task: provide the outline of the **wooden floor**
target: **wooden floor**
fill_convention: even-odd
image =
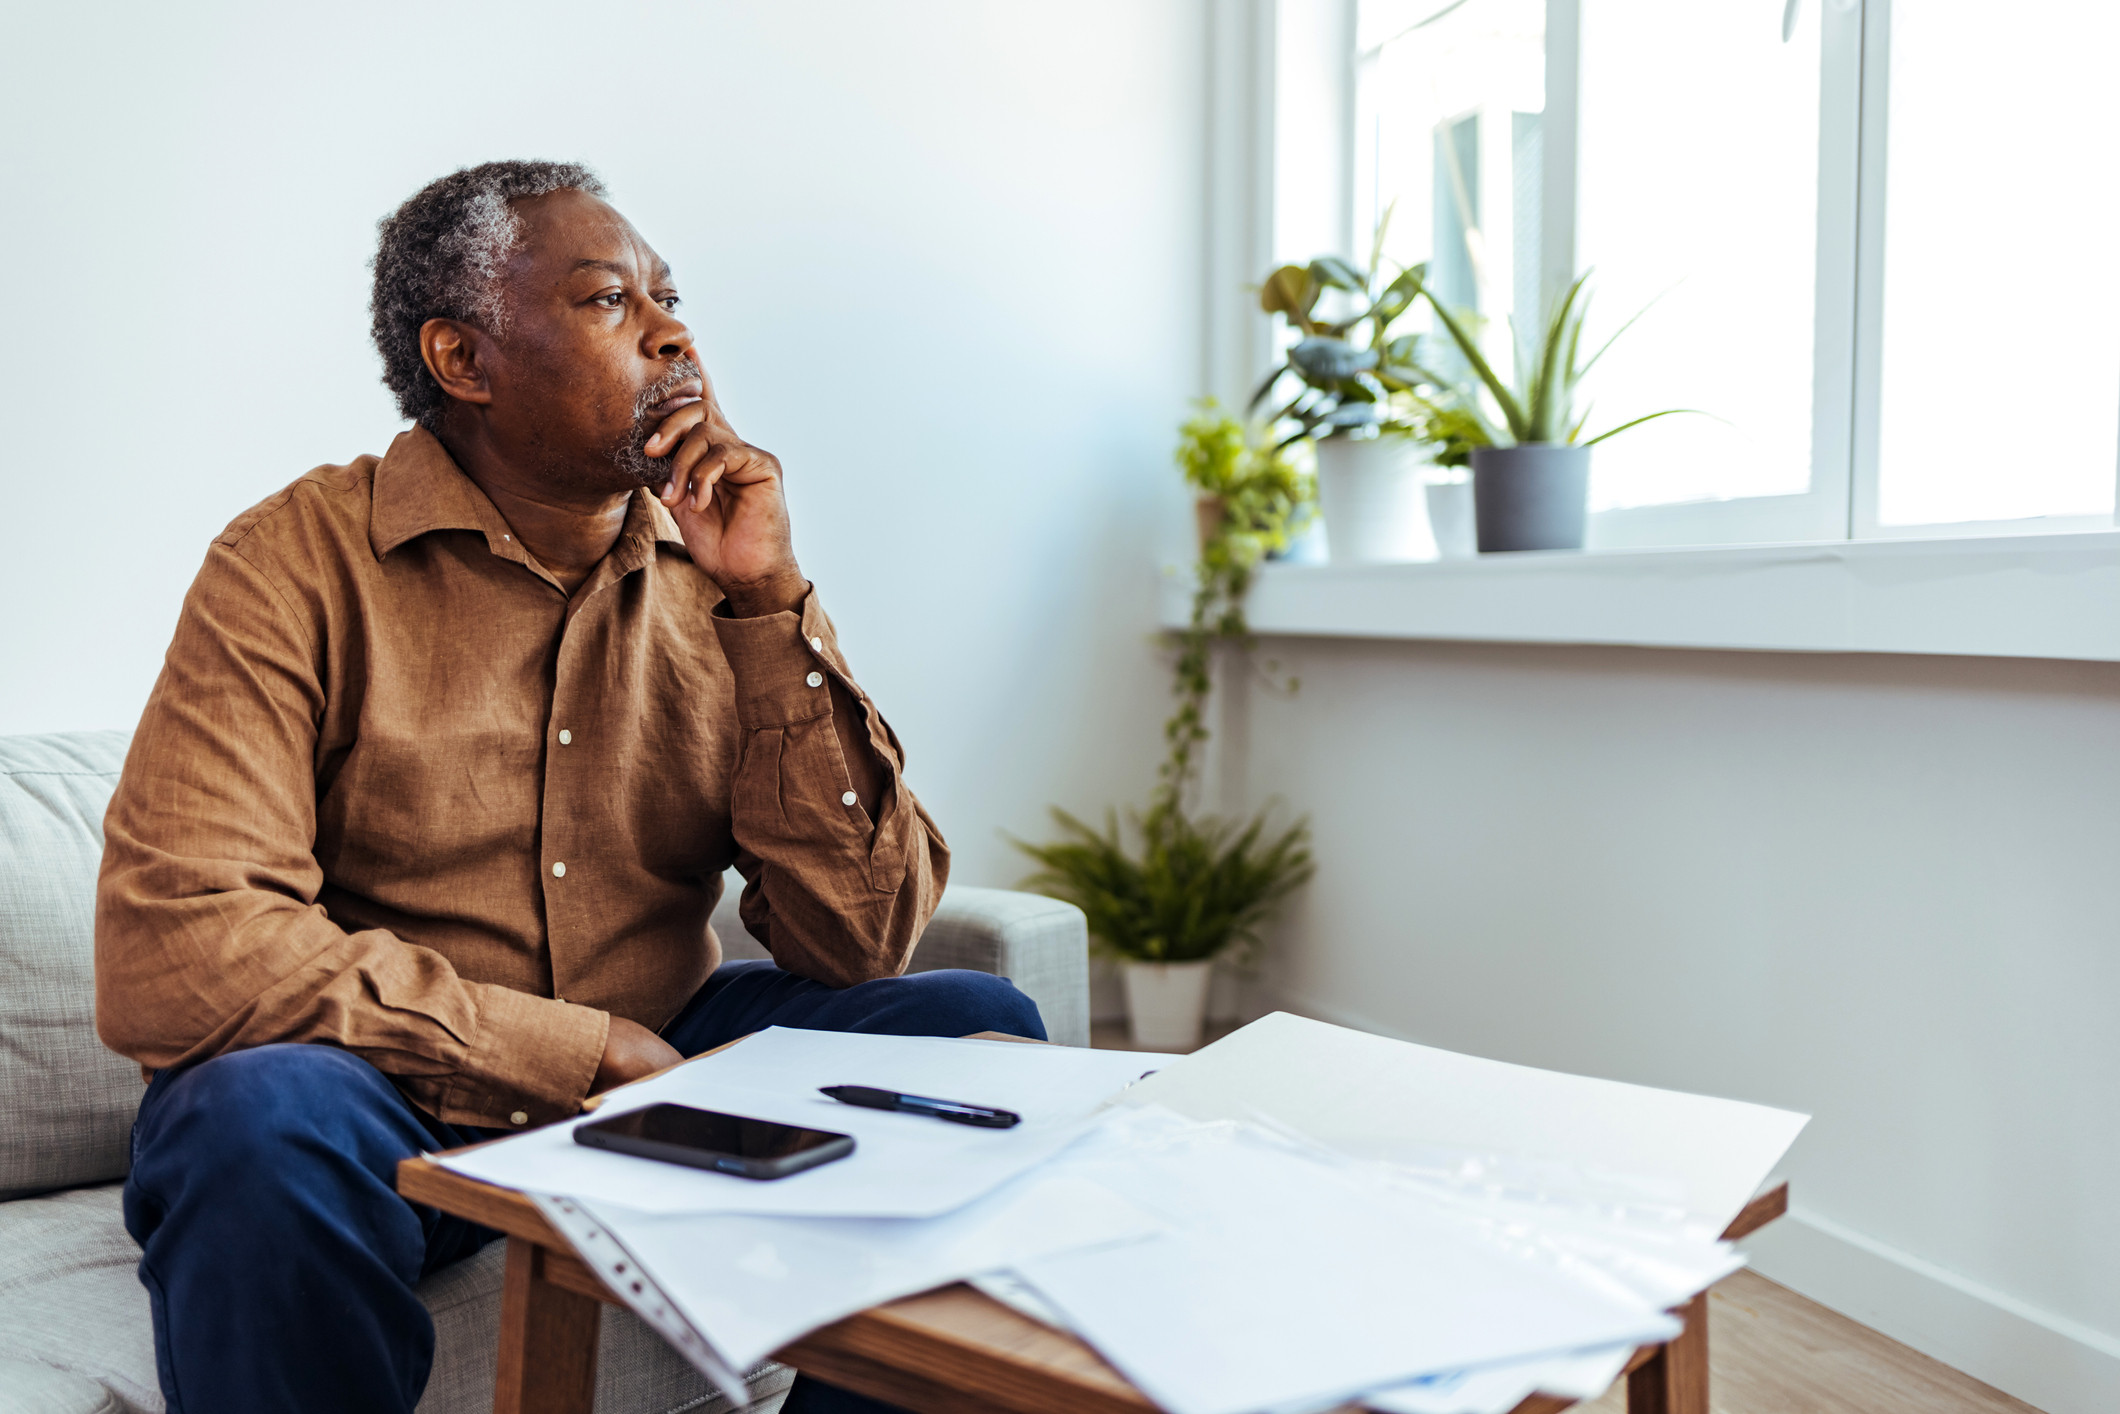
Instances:
[[[2039,1414],[2030,1406],[1747,1270],[1728,1278],[1711,1291],[1710,1355],[1713,1414]],[[1625,1414],[1624,1389],[1616,1388],[1583,1409],[1600,1414]]]
[[[1714,1414],[2040,1414],[2036,1409],[1750,1271],[1735,1274],[1712,1290],[1710,1355]],[[1094,1047],[1132,1049],[1124,1021],[1093,1024]],[[1624,1388],[1619,1386],[1583,1409],[1597,1414],[1625,1414]],[[1210,1025],[1202,1044],[1228,1034],[1235,1022]]]

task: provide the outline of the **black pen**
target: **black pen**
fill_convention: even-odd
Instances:
[[[991,1128],[1009,1128],[1021,1123],[1021,1115],[1010,1111],[862,1086],[820,1087],[820,1092],[840,1102],[862,1107],[924,1115],[956,1123]]]

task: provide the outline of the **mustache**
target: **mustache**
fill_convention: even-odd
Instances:
[[[676,362],[665,376],[642,390],[636,397],[633,413],[636,437],[643,444],[655,429],[646,426],[652,408],[678,391],[684,384],[694,381],[704,382],[704,373],[699,363],[689,357],[683,357]]]

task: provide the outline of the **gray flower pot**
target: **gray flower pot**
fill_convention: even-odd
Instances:
[[[1581,550],[1585,540],[1590,447],[1536,443],[1505,447],[1475,448],[1472,460],[1478,546],[1480,553],[1544,550]]]

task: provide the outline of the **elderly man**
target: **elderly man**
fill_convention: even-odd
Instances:
[[[213,543],[190,593],[108,816],[96,927],[99,1030],[148,1071],[123,1205],[152,1305],[159,1375],[172,1414],[411,1412],[427,1380],[435,1334],[414,1285],[495,1236],[396,1196],[399,1159],[574,1115],[585,1097],[768,1025],[904,1034],[1043,1033],[1034,1005],[1003,980],[959,971],[899,976],[946,879],[946,846],[904,783],[899,742],[859,687],[793,554],[779,462],[733,433],[704,377],[668,268],[577,165],[504,161],[439,179],[382,222],[372,309],[385,380],[413,425],[381,456],[317,468],[239,517]],[[746,878],[741,915],[773,960],[722,965],[707,920],[730,864]],[[789,1410],[881,1408],[846,1392],[798,1381]]]

